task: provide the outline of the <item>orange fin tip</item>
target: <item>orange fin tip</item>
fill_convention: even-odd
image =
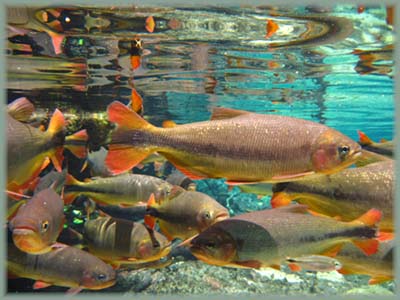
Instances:
[[[131,95],[131,104],[132,110],[136,112],[137,113],[141,113],[139,112],[143,111],[143,100],[142,98],[136,90],[137,89],[132,88]]]
[[[130,59],[132,70],[135,70],[139,68],[141,64],[141,57],[138,55],[132,55],[130,58]]]
[[[53,114],[50,120],[49,126],[47,130],[47,131],[53,134],[55,134],[63,130],[64,130],[66,123],[65,119],[63,115],[60,110],[56,109]]]
[[[353,223],[359,222],[367,226],[373,226],[378,222],[380,221],[382,217],[382,213],[381,211],[374,208],[372,208],[364,214],[352,222]]]
[[[369,285],[379,284],[392,279],[393,278],[388,276],[386,277],[387,276],[384,276],[380,277],[372,277],[368,282]]]
[[[366,240],[353,240],[353,244],[359,248],[368,256],[374,254],[378,251],[379,243],[380,242],[376,239],[370,239]]]
[[[393,240],[394,238],[394,233],[392,232],[384,232],[380,231],[377,235],[377,240],[381,242]]]
[[[294,263],[289,263],[288,266],[292,272],[297,272],[301,271],[301,267],[298,265]]]
[[[356,132],[358,132],[359,138],[359,143],[362,145],[368,145],[373,143],[373,142],[366,134],[359,130]]]
[[[162,127],[165,128],[172,128],[177,126],[177,125],[174,121],[170,120],[165,120],[164,122],[163,120]]]
[[[134,167],[153,152],[153,150],[138,147],[128,146],[110,145],[105,161],[107,168],[114,174],[119,174],[131,169]]]
[[[153,33],[155,28],[155,24],[154,19],[152,16],[150,16],[146,18],[145,22],[145,26],[146,30],[150,33]]]
[[[285,206],[289,205],[292,201],[292,200],[289,194],[285,192],[276,192],[278,193],[274,193],[271,199],[271,204],[272,208],[276,208],[278,207]]]
[[[188,170],[183,167],[176,165],[173,161],[172,163],[174,164],[175,168],[179,170],[182,173],[188,177],[193,180],[197,180],[207,178],[207,175],[203,175],[195,174]]]
[[[335,257],[341,249],[343,245],[343,243],[339,243],[341,244],[338,244],[325,251],[322,253],[320,254],[323,255],[330,257]]]
[[[56,55],[60,54],[63,52],[62,49],[62,43],[65,37],[64,35],[51,32],[48,32],[51,38],[54,49]]]
[[[36,281],[33,286],[33,289],[40,289],[48,287],[52,285],[52,284],[41,281]]]
[[[63,148],[61,147],[57,147],[54,152],[49,155],[51,156],[49,156],[55,168],[58,172],[62,172],[62,163],[64,158],[63,153]]]
[[[144,222],[150,229],[154,229],[155,227],[156,220],[153,216],[147,215],[145,215],[144,218]]]
[[[141,117],[135,112],[130,109],[122,103],[118,101],[114,101],[109,105],[107,110],[108,114],[109,121],[117,124],[124,127],[134,129],[141,129],[154,127]]]

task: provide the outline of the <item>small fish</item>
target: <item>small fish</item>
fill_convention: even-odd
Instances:
[[[143,48],[142,41],[141,39],[137,38],[136,38],[131,41],[130,59],[132,70],[135,70],[140,67],[141,63],[141,52]]]
[[[294,200],[300,203],[308,206],[310,210],[333,217],[338,216],[344,221],[350,221],[362,214],[372,207],[379,209],[382,213],[382,219],[379,224],[379,229],[386,232],[393,232],[394,228],[393,219],[393,207],[395,191],[395,183],[394,160],[373,163],[359,168],[351,168],[341,171],[340,173],[300,180],[295,182],[275,184],[273,188],[274,192],[271,202],[271,207],[277,207],[286,205]]]
[[[154,228],[157,219],[161,231],[166,235],[169,240],[176,238],[185,240],[203,231],[213,224],[229,217],[228,210],[212,198],[205,194],[193,191],[186,191],[180,187],[174,186],[168,197],[156,202],[154,195],[149,200],[145,218],[145,222],[150,228]]]
[[[362,274],[371,276],[368,284],[375,284],[382,283],[389,280],[392,280],[394,276],[393,267],[394,262],[393,257],[393,252],[395,251],[394,244],[394,240],[389,240],[391,241],[380,242],[377,253],[367,256],[352,244],[346,244],[337,255],[336,258],[344,266],[338,271],[343,274]]]
[[[272,20],[270,19],[269,18],[266,22],[266,33],[265,38],[267,39],[271,37],[279,28],[278,24]]]
[[[285,260],[291,270],[295,272],[303,269],[307,271],[318,272],[328,272],[338,270],[342,267],[341,263],[336,259],[328,256],[318,255],[305,255],[307,256],[293,257],[287,257]]]
[[[393,157],[394,148],[394,144],[393,141],[387,141],[383,139],[380,143],[372,141],[366,134],[361,131],[358,131],[359,137],[359,143],[364,149],[380,154],[390,157]]]
[[[121,264],[140,263],[155,261],[167,255],[171,249],[170,244],[164,236],[157,232],[147,228],[142,224],[122,219],[107,217],[100,217],[94,220],[89,220],[85,222],[83,236],[88,246],[90,252],[105,261],[110,263],[115,267],[119,267]]]
[[[44,132],[27,124],[22,123],[16,120],[8,114],[7,119],[7,190],[17,192],[19,192],[27,187],[51,161],[58,172],[61,172],[64,146],[80,158],[84,154],[86,150],[84,141],[87,137],[85,129],[65,138],[65,120],[62,113],[56,109],[51,118],[47,131]],[[78,144],[74,144],[77,140]]]
[[[22,251],[33,254],[41,254],[50,251],[56,244],[57,237],[63,228],[63,226],[65,219],[63,210],[64,204],[60,196],[51,188],[48,188],[41,191],[36,194],[24,204],[20,206],[14,217],[10,220],[9,225],[15,245]]]
[[[8,248],[7,265],[9,273],[15,276],[36,280],[33,287],[35,289],[45,288],[52,285],[62,286],[71,288],[66,292],[69,294],[75,294],[84,289],[90,289],[97,290],[106,288],[115,284],[116,278],[116,273],[111,266],[91,254],[74,247],[67,246],[44,254],[34,255],[20,251],[12,242],[8,242]]]
[[[173,186],[161,179],[152,176],[127,173],[116,176],[103,178],[97,178],[84,182],[80,182],[70,175],[67,175],[64,191],[64,200],[66,204],[70,203],[79,195],[85,195],[98,203],[103,204],[126,206],[132,206],[143,204],[149,199],[152,193],[157,193],[158,197],[165,197],[172,187]]]
[[[287,257],[296,257],[306,255],[323,255],[334,256],[346,242],[352,242],[364,251],[368,255],[376,253],[379,243],[375,238],[376,234],[375,223],[379,221],[382,213],[373,209],[352,222],[341,222],[330,218],[314,216],[307,213],[307,207],[303,205],[292,205],[288,207],[257,211],[236,216],[216,223],[192,239],[189,248],[194,256],[208,263],[223,266],[251,268],[271,267],[279,268],[281,262]]]
[[[150,33],[153,33],[155,28],[155,22],[153,17],[151,16],[150,16],[146,18],[145,22],[145,26],[146,30]]]
[[[200,122],[176,126],[169,128],[156,128],[120,102],[115,101],[108,106],[109,121],[119,124],[113,134],[105,164],[116,174],[129,170],[153,152],[157,152],[166,157],[179,170],[192,179],[209,178],[226,178],[230,185],[259,182],[279,182],[295,180],[318,173],[334,173],[352,164],[360,154],[361,148],[358,144],[335,130],[318,123],[284,116],[259,114],[216,107],[211,121]]]
[[[11,116],[16,120],[20,121],[21,122],[28,122],[35,110],[35,108],[33,104],[25,97],[20,97],[7,105],[8,113]]]

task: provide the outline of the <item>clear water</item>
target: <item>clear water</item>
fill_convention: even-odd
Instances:
[[[52,30],[65,35],[65,42],[61,54],[52,53],[51,45],[37,39],[36,43],[44,49],[35,51],[21,50],[25,43],[13,40],[10,32],[7,44],[7,94],[8,102],[22,96],[29,98],[40,113],[46,114],[58,108],[65,113],[80,115],[87,111],[92,118],[104,118],[107,105],[116,99],[128,104],[133,86],[143,99],[144,117],[159,127],[164,120],[172,120],[180,124],[210,119],[211,108],[218,106],[272,114],[285,115],[314,121],[333,127],[357,141],[357,130],[362,130],[374,140],[387,139],[392,141],[394,124],[393,37],[392,25],[388,24],[386,7],[377,5],[360,12],[355,5],[342,5],[329,8],[297,7],[293,8],[251,7],[145,8],[119,7],[109,8],[71,8],[64,13],[73,20],[63,29],[52,28],[51,24],[38,20],[46,8],[28,13],[29,22],[17,22],[10,16],[8,20],[9,25],[27,30],[31,36],[38,32]],[[221,191],[214,187],[215,181],[198,182],[198,189],[212,195],[228,207],[233,214],[269,206],[267,198],[258,201],[255,195],[245,195],[242,201],[233,201],[240,193],[237,188]],[[130,42],[137,36],[143,41],[140,67],[132,71],[129,52]],[[265,38],[267,20],[273,20],[280,27],[270,38]],[[152,34],[144,28],[144,19],[152,15],[156,24]],[[111,25],[106,26],[103,20],[109,20]],[[280,43],[281,47],[275,47],[273,43]],[[85,20],[82,24],[74,19]]]

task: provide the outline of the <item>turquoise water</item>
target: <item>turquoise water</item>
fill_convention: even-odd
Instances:
[[[57,108],[67,115],[89,119],[106,119],[107,105],[116,100],[128,104],[133,86],[143,99],[144,117],[158,127],[165,120],[172,120],[179,124],[208,120],[213,107],[226,107],[267,114],[285,115],[314,121],[335,128],[354,140],[358,140],[357,130],[361,130],[374,140],[393,140],[395,116],[394,111],[393,27],[387,20],[388,10],[383,6],[367,7],[362,13],[353,5],[339,5],[332,8],[320,9],[315,7],[275,8],[265,6],[241,8],[237,7],[157,8],[144,7],[136,10],[128,7],[121,8],[77,7],[65,9],[63,17],[73,20],[61,28],[37,18],[45,12],[50,13],[47,8],[28,9],[19,13],[28,17],[22,21],[9,17],[8,25],[25,30],[20,34],[8,28],[7,55],[7,95],[8,103],[19,97],[25,96],[35,105],[37,117],[43,118]],[[227,207],[232,215],[258,209],[269,208],[269,196],[258,199],[256,195],[242,193],[236,186],[232,191],[218,179],[197,181],[197,189],[210,195]],[[140,38],[143,44],[140,66],[134,70],[130,63],[130,44],[134,38]],[[56,54],[47,38],[39,39],[38,33],[48,34],[50,31],[65,36],[60,53]],[[144,29],[145,18],[151,15],[155,21],[154,32]],[[267,38],[267,20],[272,20],[280,27]],[[69,129],[75,131],[86,127],[78,122],[78,128]]]

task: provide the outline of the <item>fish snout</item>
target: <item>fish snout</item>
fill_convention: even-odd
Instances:
[[[13,231],[12,236],[15,246],[19,249],[24,252],[35,254],[39,254],[47,252],[50,250],[50,247],[43,241],[38,233],[31,229],[27,228],[15,228]]]

